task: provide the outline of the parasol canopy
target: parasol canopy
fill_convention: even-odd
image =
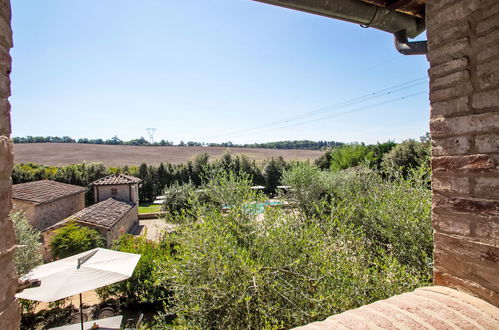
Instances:
[[[46,302],[50,302],[102,287],[111,284],[127,279],[131,276],[141,255],[116,251],[101,248],[97,248],[67,258],[39,266],[34,269],[28,274],[23,276],[22,280],[40,280],[41,283],[39,287],[31,288],[26,289],[16,295],[16,297],[26,299]]]

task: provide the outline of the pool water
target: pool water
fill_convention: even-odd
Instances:
[[[244,204],[244,208],[249,211],[250,214],[261,214],[265,212],[265,207],[270,206],[274,206],[281,205],[284,203],[277,201],[273,201],[269,202],[253,203]],[[225,206],[224,204],[223,208],[230,208],[230,206]]]
[[[274,201],[272,202],[254,203],[250,204],[246,204],[245,207],[246,208],[252,213],[255,214],[261,214],[265,212],[265,207],[270,206],[282,205],[282,202],[278,202]]]

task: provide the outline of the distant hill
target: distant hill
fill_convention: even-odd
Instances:
[[[318,150],[278,149],[227,147],[185,146],[141,146],[119,145],[108,145],[73,143],[15,143],[15,163],[27,163],[31,162],[53,166],[61,166],[80,163],[102,163],[107,166],[139,165],[143,163],[154,165],[164,162],[179,164],[184,163],[202,153],[208,153],[211,159],[220,157],[227,149],[233,154],[245,154],[251,159],[259,163],[269,158],[282,156],[286,160],[315,160],[324,153]]]

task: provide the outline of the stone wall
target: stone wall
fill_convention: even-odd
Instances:
[[[40,250],[42,254],[43,260],[45,262],[49,262],[53,261],[52,254],[51,256],[50,242],[55,233],[55,231],[65,225],[65,223],[61,223],[57,225],[47,229],[43,231],[41,231],[41,235],[42,241],[40,246]]]
[[[125,201],[131,201],[138,204],[138,184],[129,185],[127,184],[123,184],[121,185],[110,185],[94,186],[94,190],[95,202],[96,203],[103,201],[109,198],[113,198]],[[116,192],[116,194],[113,194],[113,188]]]
[[[14,296],[17,285],[17,279],[12,261],[12,255],[15,243],[15,237],[12,222],[8,216],[11,208],[11,181],[10,177],[13,164],[13,146],[10,136],[11,131],[10,120],[10,105],[8,99],[11,94],[10,87],[11,58],[9,54],[12,43],[12,33],[10,25],[11,17],[10,0],[0,0],[0,231],[1,235],[0,244],[0,329],[6,330],[19,329],[20,315],[19,306]]]
[[[85,208],[85,193],[83,192],[71,196],[48,203],[39,205],[35,203],[13,199],[13,212],[19,211],[24,213],[34,227],[41,231],[47,228],[77,212]]]
[[[499,0],[436,0],[427,2],[427,34],[429,42],[431,119],[430,125],[433,147],[432,167],[433,171],[433,222],[435,231],[434,284],[452,287],[467,291],[499,307]]]
[[[123,216],[124,217],[110,229],[107,234],[107,244],[109,248],[113,241],[117,239],[122,235],[130,232],[130,231],[138,221],[138,206],[136,205],[132,208],[131,208],[127,214]]]
[[[49,203],[41,204],[35,207],[35,220],[33,226],[39,230],[45,229],[85,208],[85,193],[81,192]]]
[[[30,222],[33,225],[35,222],[35,210],[36,204],[32,202],[25,201],[13,199],[12,202],[12,212],[22,212]]]

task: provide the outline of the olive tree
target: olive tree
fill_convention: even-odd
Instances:
[[[33,228],[24,214],[20,212],[17,212],[10,215],[14,225],[16,236],[16,242],[18,246],[14,253],[14,261],[16,268],[17,274],[21,276],[28,273],[29,271],[42,262],[42,256],[40,250],[40,232],[34,228]]]

